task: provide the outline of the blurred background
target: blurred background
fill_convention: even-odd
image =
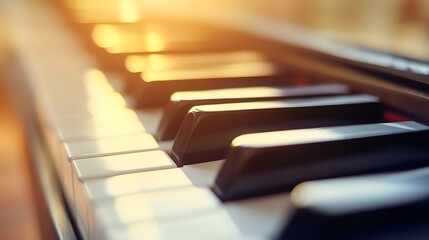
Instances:
[[[222,21],[224,25],[230,21],[236,20],[245,15],[257,15],[273,21],[296,25],[304,29],[311,30],[322,36],[399,54],[410,57],[429,61],[429,0],[272,0],[268,1],[252,0],[217,0],[211,1],[189,0],[153,1],[145,0],[137,1],[123,0],[111,5],[110,11],[121,11],[125,9],[124,16],[130,19],[144,19],[145,15],[150,14],[167,17],[176,16],[190,18],[196,21],[208,19]],[[8,60],[7,51],[13,42],[8,33],[11,27],[5,14],[10,6],[22,2],[31,2],[36,0],[0,0],[0,61],[2,68],[0,68],[0,239],[40,239],[40,228],[44,223],[37,220],[36,211],[34,201],[35,192],[31,187],[31,177],[25,147],[25,135],[19,118],[10,98],[14,93],[6,89],[5,84],[8,79],[4,77],[4,62]],[[109,1],[83,0],[63,0],[76,7],[72,10],[77,14],[94,16],[86,11],[101,3],[106,7]],[[118,6],[135,6],[130,4],[143,7],[122,9]]]

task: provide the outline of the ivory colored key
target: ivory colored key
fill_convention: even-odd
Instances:
[[[67,142],[64,143],[64,147],[68,158],[72,160],[93,157],[106,156],[106,155],[122,153],[142,151],[157,149],[159,145],[151,135],[147,133],[135,133],[137,134],[124,135],[104,138],[92,140],[86,140]]]
[[[221,161],[191,165],[180,168],[174,168],[174,166],[169,165],[160,170],[154,169],[153,164],[160,165],[161,157],[146,160],[152,160],[151,167],[139,167],[139,165],[150,165],[145,163],[135,164],[135,169],[131,166],[126,170],[118,171],[105,169],[102,175],[88,171],[86,167],[93,167],[98,164],[93,164],[88,160],[85,165],[79,164],[83,160],[77,160],[73,163],[75,172],[74,184],[75,192],[76,218],[81,222],[81,228],[88,225],[86,217],[89,212],[93,210],[96,202],[105,199],[115,198],[126,195],[170,189],[185,187],[196,186],[204,187],[213,184],[216,175],[223,162]],[[125,161],[115,163],[116,166],[127,166]],[[117,174],[128,172],[131,174],[115,176]],[[86,171],[84,175],[78,173],[79,170]],[[168,163],[171,164],[171,159]]]
[[[84,180],[109,177],[121,174],[131,173],[135,172],[154,171],[162,169],[171,168],[175,167],[175,165],[165,152],[158,150],[153,151],[130,153],[94,158],[80,159],[72,162],[72,177],[74,194],[72,204],[72,212],[80,229],[82,229],[82,232],[86,232],[87,220],[87,209],[88,201],[91,202],[91,193],[87,191],[83,183]],[[130,185],[134,185],[136,183],[128,182],[120,187],[126,188]]]
[[[146,130],[142,123],[136,119],[135,121],[131,121],[120,123],[112,124],[101,126],[95,126],[92,124],[88,126],[79,126],[79,124],[69,127],[64,127],[60,129],[57,129],[58,139],[63,142],[80,140],[85,139],[85,140],[92,139],[97,139],[107,137],[111,137],[125,135],[129,134],[142,133]]]
[[[184,188],[180,188],[129,195],[115,198],[97,201],[93,209],[89,209],[88,215],[89,225],[89,233],[90,239],[98,239],[100,232],[109,227],[121,226],[124,227],[130,224],[150,220],[178,218],[210,211],[219,207],[221,203],[215,195],[207,188],[188,187]]]
[[[197,214],[191,214],[177,218],[159,219],[140,222],[121,227],[110,227],[102,229],[100,239],[186,239],[244,239],[251,240],[273,239],[277,235],[286,219],[291,215],[292,207],[289,198],[289,194],[281,194],[233,202],[223,205],[215,209]]]
[[[59,159],[57,168],[61,174],[59,176],[65,190],[66,197],[70,203],[73,202],[74,196],[73,189],[73,175],[71,162],[77,159],[80,159],[94,157],[99,157],[118,154],[137,152],[153,150],[156,150],[159,146],[155,140],[150,134],[144,133],[136,133],[138,134],[125,135],[88,140],[83,140],[67,142],[63,143],[64,152],[61,158]]]
[[[126,174],[117,176],[117,171],[114,172],[108,175],[102,174],[103,178],[97,177],[93,177],[93,175],[89,170],[86,178],[81,175],[78,175],[79,181],[86,186],[85,187],[87,194],[90,199],[96,199],[119,196],[129,194],[147,191],[151,191],[177,187],[190,186],[208,186],[213,184],[217,174],[224,161],[221,160],[211,162],[188,165],[178,168],[168,165],[167,169],[152,171],[155,169],[129,168],[129,174]],[[76,171],[79,171],[76,169],[85,169],[80,159],[73,162]],[[86,165],[93,165],[89,161]],[[121,162],[116,164],[120,166]]]

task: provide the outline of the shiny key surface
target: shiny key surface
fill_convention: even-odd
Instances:
[[[199,238],[203,236],[208,239],[272,239],[275,237],[286,217],[291,214],[292,208],[289,198],[289,194],[281,194],[230,203],[221,208],[214,209],[193,215],[187,215],[180,218],[168,219],[162,219],[147,221],[131,224],[125,227],[111,227],[103,229],[99,232],[107,239],[123,239],[121,238],[134,239],[156,238],[165,239],[180,239]]]
[[[98,197],[90,198],[95,191],[83,191],[81,196],[77,189],[90,190],[90,182],[103,181],[107,184],[107,168],[87,173],[87,177],[94,173],[94,179],[63,184],[69,206],[73,206],[77,202],[83,204],[83,211],[78,207],[77,214],[72,212],[83,238],[100,239],[140,239],[144,238],[185,239],[195,238],[232,239],[272,239],[279,230],[282,223],[290,215],[289,194],[275,195],[259,198],[221,203],[208,187],[215,177],[214,171],[209,173],[203,168],[190,170],[193,165],[187,165],[181,168],[157,170],[137,164],[133,167],[150,170],[147,175],[136,173],[118,176],[116,183],[100,191]],[[55,162],[63,160],[56,174],[68,177],[72,174],[72,164],[83,161],[90,157],[98,158],[131,154],[138,151],[151,151],[164,144],[142,139],[152,139],[148,133],[154,133],[157,123],[149,123],[144,121],[150,114],[135,112],[143,123],[144,130],[136,132],[124,132],[112,130],[121,120],[110,119],[113,113],[119,113],[129,105],[108,106],[110,112],[85,110],[88,102],[100,102],[112,88],[102,91],[104,96],[100,98],[98,90],[80,82],[80,75],[87,68],[97,68],[94,62],[81,56],[87,54],[82,49],[65,44],[70,42],[62,31],[47,31],[53,25],[68,30],[58,19],[45,18],[44,13],[40,17],[44,22],[44,27],[35,29],[33,37],[43,39],[25,51],[32,58],[25,63],[37,74],[34,86],[40,84],[45,87],[37,87],[35,96],[44,100],[37,104],[40,115],[46,118],[44,124],[46,134],[52,141],[52,146],[57,146],[60,151],[54,151]],[[112,68],[121,69],[117,64],[121,65],[129,53],[143,56],[140,51],[164,53],[171,51],[193,51],[191,44],[199,51],[206,51],[207,41],[196,42],[187,40],[179,44],[175,43],[178,31],[172,29],[158,30],[156,26],[142,33],[145,38],[131,36],[119,45],[123,52],[115,51],[115,46],[95,47],[106,56],[113,56],[115,60],[101,61],[105,71],[110,63]],[[104,22],[107,28],[114,26],[114,31],[121,31],[132,25],[117,23],[139,21],[143,15],[135,14],[139,9],[134,1],[120,1],[119,5],[104,0],[103,8],[108,12],[99,11],[93,12],[89,9],[74,9],[75,13],[80,14],[90,26],[87,30],[91,32],[96,24]],[[151,72],[143,77],[141,73],[135,73],[138,79],[167,80],[168,74],[187,76],[190,82],[194,80],[191,76],[202,73],[210,77],[218,73],[218,69],[231,69],[223,67],[203,67],[204,71],[176,69],[164,69],[162,73]],[[133,168],[121,165],[114,168],[113,174],[122,174]],[[166,174],[160,172],[174,171],[180,180],[168,179]],[[68,138],[57,139],[61,133],[72,134],[85,134]],[[149,137],[132,139],[129,135],[141,133]],[[143,101],[137,100],[142,106],[160,103]],[[83,1],[79,3],[88,6],[99,1]],[[242,68],[249,72],[258,64],[253,61],[250,68]],[[183,188],[193,188],[192,193],[185,194]],[[162,181],[150,185],[158,177],[164,177]],[[195,175],[203,175],[201,179],[193,180]],[[173,47],[159,48],[164,43]],[[259,66],[272,66],[270,61]],[[135,121],[124,117],[127,124]],[[110,20],[104,17],[111,14],[115,15]],[[117,14],[128,8],[127,14]],[[83,144],[89,144],[90,150],[85,148]],[[82,116],[86,121],[77,121]],[[59,98],[72,100],[57,101]],[[99,136],[93,132],[104,133]],[[88,18],[100,18],[95,21]],[[63,59],[57,57],[60,52]],[[94,160],[95,166],[100,160]],[[108,37],[107,41],[116,39]],[[133,96],[140,97],[139,92]],[[220,44],[219,49],[226,47]],[[119,35],[127,35],[125,31]],[[198,33],[190,35],[198,37]],[[67,150],[68,156],[62,151]],[[171,162],[166,162],[169,168]],[[142,50],[135,47],[147,48]],[[235,69],[234,62],[231,68]],[[263,79],[262,75],[256,78]]]
[[[221,159],[225,157],[230,142],[236,137],[245,133],[259,132],[271,130],[303,128],[349,124],[363,122],[374,122],[381,121],[380,108],[377,98],[367,95],[352,95],[350,96],[342,96],[307,99],[274,101],[219,104],[195,106],[190,110],[177,135],[174,142],[171,156],[178,166],[200,162]]]
[[[193,106],[210,104],[227,103],[253,101],[272,100],[292,98],[296,98],[313,97],[331,95],[343,95],[349,92],[347,86],[336,84],[323,84],[319,85],[300,87],[256,87],[238,88],[214,90],[197,91],[181,92],[177,92],[172,95],[168,104],[165,108],[161,121],[156,133],[157,140],[167,140],[174,139],[187,113]]]
[[[188,187],[206,187],[212,184],[219,169],[224,161],[216,161],[214,162],[190,165],[182,168],[155,169],[151,168],[129,168],[125,171],[113,171],[104,172],[104,177],[93,173],[89,171],[84,177],[78,174],[81,166],[74,164],[75,175],[74,178],[74,188],[75,218],[81,223],[81,227],[86,232],[90,230],[90,219],[88,219],[88,214],[93,214],[99,201],[103,202],[108,199],[113,199],[130,195],[154,192],[158,191]],[[94,166],[94,162],[87,162],[88,165]],[[124,164],[117,163],[117,165],[123,167]],[[126,154],[121,157],[126,160]],[[134,207],[132,204],[128,206]]]
[[[174,92],[181,91],[204,90],[222,88],[269,85],[282,85],[287,84],[287,74],[273,62],[265,61],[259,61],[255,62],[245,62],[227,63],[208,65],[191,68],[177,69],[156,71],[152,70],[134,74],[130,79],[132,83],[131,90],[136,102],[136,107],[152,107],[163,106]]]
[[[64,143],[64,147],[68,158],[72,160],[91,157],[105,156],[110,154],[114,154],[130,152],[144,151],[157,149],[159,146],[155,139],[150,134],[146,133],[139,133],[135,134],[115,136],[92,140],[91,139],[78,141],[74,142],[74,141]]]
[[[180,168],[173,168],[154,171],[141,171],[129,174],[119,175],[113,174],[106,178],[96,178],[90,179],[80,178],[85,186],[88,195],[88,199],[99,199],[149,191],[161,190],[165,189],[190,186],[209,186],[213,184],[219,170],[223,164],[223,160],[189,165]]]
[[[141,170],[150,171],[175,167],[174,163],[165,152],[158,150],[153,151],[149,151],[107,156],[103,157],[79,159],[72,162],[72,164],[78,178],[82,180],[87,179],[100,178],[129,173],[143,171]]]
[[[396,238],[423,239],[427,237],[428,231],[427,227],[428,221],[427,217],[429,200],[429,194],[426,187],[429,175],[428,167],[422,169],[387,174],[371,175],[306,182],[299,185],[292,191],[292,198],[293,205],[297,210],[280,236],[280,239],[309,239],[318,238],[341,239],[392,239]]]
[[[289,191],[301,182],[310,180],[385,171],[402,170],[426,166],[429,164],[429,152],[425,140],[429,133],[429,127],[413,122],[400,122],[396,123],[388,123],[357,125],[272,132],[251,134],[239,136],[232,142],[232,146],[224,165],[220,171],[213,188],[221,199],[228,200],[245,197],[249,197],[281,191]]]

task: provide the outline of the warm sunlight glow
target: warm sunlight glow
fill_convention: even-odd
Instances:
[[[121,20],[121,22],[127,23],[136,22],[140,19],[140,16],[138,7],[136,3],[132,0],[123,0],[118,3],[119,5],[119,12]]]
[[[333,131],[322,129],[309,129],[303,130],[298,130],[281,131],[271,132],[251,134],[242,135],[234,139],[232,143],[233,146],[258,147],[262,148],[263,147],[273,146],[277,145],[298,144],[321,141],[325,141],[329,139],[333,140],[341,136],[337,134]]]
[[[85,122],[89,125],[110,125],[113,123],[126,123],[130,122],[134,123],[134,122],[138,121],[137,115],[133,110],[125,108],[121,108],[119,109],[115,109],[115,111],[98,112],[97,115],[90,116],[83,119],[79,117],[79,121]],[[75,126],[77,121],[75,117],[67,118],[61,118],[57,119],[58,123],[64,126]]]
[[[416,125],[409,122],[404,122],[403,124],[399,123],[389,124],[391,123],[379,124],[368,124],[358,125],[353,128],[349,126],[345,126],[325,128],[299,129],[295,130],[289,130],[258,133],[241,135],[232,141],[232,146],[257,147],[267,147],[287,145],[302,144],[317,142],[332,141],[343,139],[351,139],[368,136],[375,136],[400,133],[409,131],[411,129],[421,129],[420,124]]]
[[[146,172],[142,172],[135,174],[128,174],[114,177],[106,179],[104,186],[107,195],[112,196],[117,196],[126,194],[157,190],[170,188],[174,187],[191,186],[192,182],[186,176],[182,171],[167,171],[165,175],[161,172],[148,171]]]
[[[253,98],[265,96],[281,96],[282,92],[279,88],[264,87],[250,87],[246,88],[237,88],[217,90],[193,91],[181,92],[177,92],[171,95],[171,101],[178,101],[176,100],[184,101],[188,100],[209,99],[227,99],[225,98],[234,99]]]
[[[146,82],[159,81],[186,80],[209,79],[230,78],[249,77],[253,77],[268,76],[272,75],[276,72],[276,68],[271,64],[267,62],[254,62],[250,63],[239,63],[220,65],[209,66],[193,69],[185,69],[166,71],[160,71],[142,72],[141,75],[142,79]]]
[[[102,168],[115,171],[122,171],[135,169],[150,170],[158,169],[162,168],[166,166],[172,166],[171,160],[167,157],[163,151],[148,151],[150,152],[135,153],[122,156],[113,156],[106,158],[104,162],[98,167]]]
[[[165,36],[159,32],[155,31],[148,31],[145,35],[145,40],[146,48],[148,52],[157,52],[165,50],[166,47]]]
[[[216,104],[204,105],[196,106],[192,107],[190,111],[209,112],[215,112],[220,110],[218,109],[222,109],[222,111],[240,111],[254,109],[267,109],[284,108],[292,105],[288,104],[287,102],[277,101],[261,101],[257,102],[248,102],[232,103]]]
[[[92,34],[92,38],[95,44],[100,47],[103,48],[110,48],[115,46],[120,43],[121,39],[120,33],[116,26],[105,24],[97,24],[93,29]]]
[[[155,71],[194,68],[201,66],[208,66],[212,65],[245,62],[249,63],[254,62],[263,61],[264,57],[260,53],[249,51],[234,51],[230,52],[201,53],[173,54],[156,54],[138,55],[134,55],[127,57],[125,64],[129,72],[134,72]]]
[[[171,95],[171,101],[184,101],[188,100],[209,99],[242,99],[251,98],[274,97],[284,97],[288,96],[292,97],[301,96],[310,96],[315,94],[326,93],[326,94],[333,93],[341,93],[339,92],[347,93],[348,91],[347,87],[342,85],[330,84],[322,84],[309,87],[252,87],[236,88],[216,90],[190,91],[176,92]]]
[[[92,38],[95,44],[100,47],[105,49],[108,52],[113,54],[118,53],[149,52],[147,53],[163,51],[167,46],[167,37],[174,37],[169,35],[161,25],[154,23],[137,23],[135,24],[121,24],[117,25],[107,24],[97,24],[93,29],[92,34]]]
[[[97,141],[91,141],[92,144],[87,144],[87,148],[92,151],[100,153],[107,152],[115,152],[134,151],[138,150],[137,146],[142,150],[146,150],[157,149],[159,146],[152,136],[150,134],[140,133],[142,134],[125,135],[106,138],[100,139]],[[83,146],[87,142],[83,141],[79,145]]]
[[[83,79],[88,95],[100,95],[113,92],[113,89],[109,83],[104,73],[98,69],[92,68],[86,70],[84,74]]]
[[[145,57],[141,56],[134,55],[128,56],[127,56],[124,63],[126,68],[129,72],[134,73],[140,72],[145,70],[150,67],[148,67],[146,62],[145,61]]]
[[[302,207],[312,207],[322,211],[333,213],[345,211],[350,212],[361,211],[365,209],[370,209],[382,206],[386,207],[390,205],[395,205],[402,202],[407,202],[409,199],[418,198],[425,195],[421,185],[404,182],[389,181],[389,178],[383,179],[382,174],[379,178],[374,177],[367,179],[357,177],[355,178],[347,178],[335,180],[317,181],[300,184],[292,191],[291,198],[296,205]]]

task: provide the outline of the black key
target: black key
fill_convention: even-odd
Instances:
[[[167,103],[174,92],[183,91],[203,90],[225,88],[270,85],[283,85],[288,84],[287,77],[287,73],[275,63],[268,61],[254,61],[250,62],[240,62],[216,64],[179,69],[156,71],[147,71],[135,74],[128,79],[131,89],[131,93],[136,100],[136,107],[153,107],[162,106]]]
[[[381,121],[381,110],[377,98],[369,95],[352,95],[348,96],[322,97],[318,98],[260,102],[232,103],[195,106],[190,110],[181,127],[175,139],[172,151],[172,157],[178,166],[220,159],[224,158],[231,142],[234,138],[242,134],[267,131],[339,125],[355,124],[356,123]]]
[[[177,92],[172,95],[169,103],[165,109],[156,134],[157,140],[172,140],[176,135],[187,113],[193,106],[200,105],[238,102],[255,101],[263,101],[293,98],[313,97],[333,95],[340,95],[347,94],[349,91],[346,86],[338,84],[325,84],[321,85],[318,85],[302,87],[257,87],[239,88],[201,91]]]
[[[429,235],[429,193],[428,189],[429,175],[429,168],[390,174],[373,175],[308,182],[301,184],[292,191],[292,201],[297,210],[288,223],[279,239],[426,239]]]
[[[285,191],[289,191],[298,184],[304,181],[385,171],[407,169],[429,165],[429,150],[427,140],[429,136],[429,127],[413,122],[402,122],[400,123],[384,123],[322,128],[293,130],[243,135],[234,140],[226,161],[219,173],[213,189],[222,200],[229,200]]]

